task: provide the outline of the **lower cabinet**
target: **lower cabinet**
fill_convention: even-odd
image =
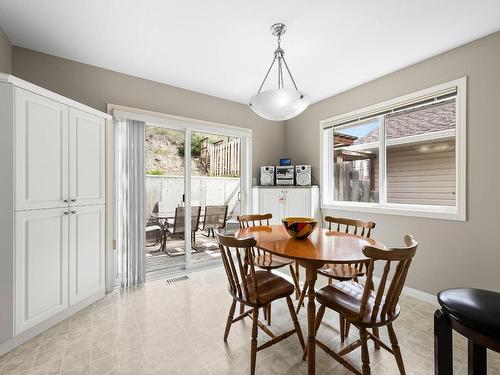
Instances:
[[[67,208],[61,209],[51,209],[16,212],[15,239],[16,243],[15,264],[15,334],[22,332],[64,310],[68,307],[68,279],[69,215],[65,214]]]
[[[15,331],[16,335],[64,311],[73,305],[105,289],[104,265],[105,249],[105,205],[22,211],[16,212],[15,235]]]
[[[253,213],[261,213],[259,214],[271,213],[273,217],[270,224],[280,224],[283,217],[310,217],[319,218],[319,188],[316,186],[308,187],[254,187],[253,196]]]
[[[70,216],[69,255],[69,304],[72,305],[77,303],[105,288],[105,209],[104,205],[99,205],[95,206],[89,206],[75,207],[71,208]]]

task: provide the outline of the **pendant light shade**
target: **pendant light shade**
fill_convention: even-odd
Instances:
[[[274,121],[282,121],[290,119],[296,116],[305,110],[310,103],[310,99],[308,95],[300,91],[290,88],[282,88],[263,91],[253,96],[250,101],[250,106],[257,115],[266,119]]]
[[[258,93],[251,98],[249,105],[256,114],[266,119],[276,121],[282,121],[290,119],[296,116],[305,110],[310,105],[310,98],[306,93],[299,91],[284,57],[284,51],[281,47],[281,37],[286,31],[286,26],[280,22],[271,27],[272,34],[278,38],[278,46],[274,53],[274,58],[258,91]],[[277,88],[264,91],[261,91],[275,63],[277,67],[277,75],[278,81]],[[294,88],[284,88],[283,67],[285,67]]]

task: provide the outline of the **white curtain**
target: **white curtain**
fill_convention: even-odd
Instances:
[[[121,286],[125,288],[143,285],[145,281],[145,258],[144,253],[145,239],[144,192],[145,188],[144,165],[145,122],[125,119],[118,119],[116,123],[115,131],[116,164],[117,226],[117,244],[119,273],[121,277]]]

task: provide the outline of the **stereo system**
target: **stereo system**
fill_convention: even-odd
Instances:
[[[296,184],[302,186],[307,186],[311,185],[311,166],[309,165],[297,165],[296,168]]]
[[[295,185],[302,186],[311,186],[311,165],[299,165],[295,166],[291,165],[281,165],[279,166],[261,166],[260,183],[261,186],[291,186]]]
[[[261,170],[260,183],[263,186],[274,186],[275,182],[275,167],[273,166],[261,166]]]
[[[292,166],[276,166],[276,185],[285,186],[293,186],[294,184],[294,167]]]

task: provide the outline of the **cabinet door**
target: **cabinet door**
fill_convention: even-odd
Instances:
[[[68,307],[68,218],[66,209],[48,209],[46,210],[22,211],[15,214],[16,221],[15,292],[16,307],[15,312],[16,335],[64,310]]]
[[[104,119],[70,107],[69,112],[69,153],[70,163],[69,167],[70,179],[69,184],[71,205],[78,205],[105,204],[105,121]]]
[[[65,201],[68,197],[68,106],[22,89],[16,87],[15,92],[15,153],[16,187],[15,194],[16,210],[62,207],[68,204]]]
[[[310,189],[294,188],[296,189],[285,189],[285,215],[288,217],[311,217],[311,198]]]
[[[105,280],[104,276],[105,270],[105,205],[98,205],[96,206],[72,207],[70,214],[69,283],[69,303],[72,305],[100,291],[104,294],[105,284]]]
[[[271,213],[273,217],[270,223],[273,224],[280,224],[282,218],[284,214],[283,205],[283,190],[279,189],[267,189],[259,188],[259,214]]]

